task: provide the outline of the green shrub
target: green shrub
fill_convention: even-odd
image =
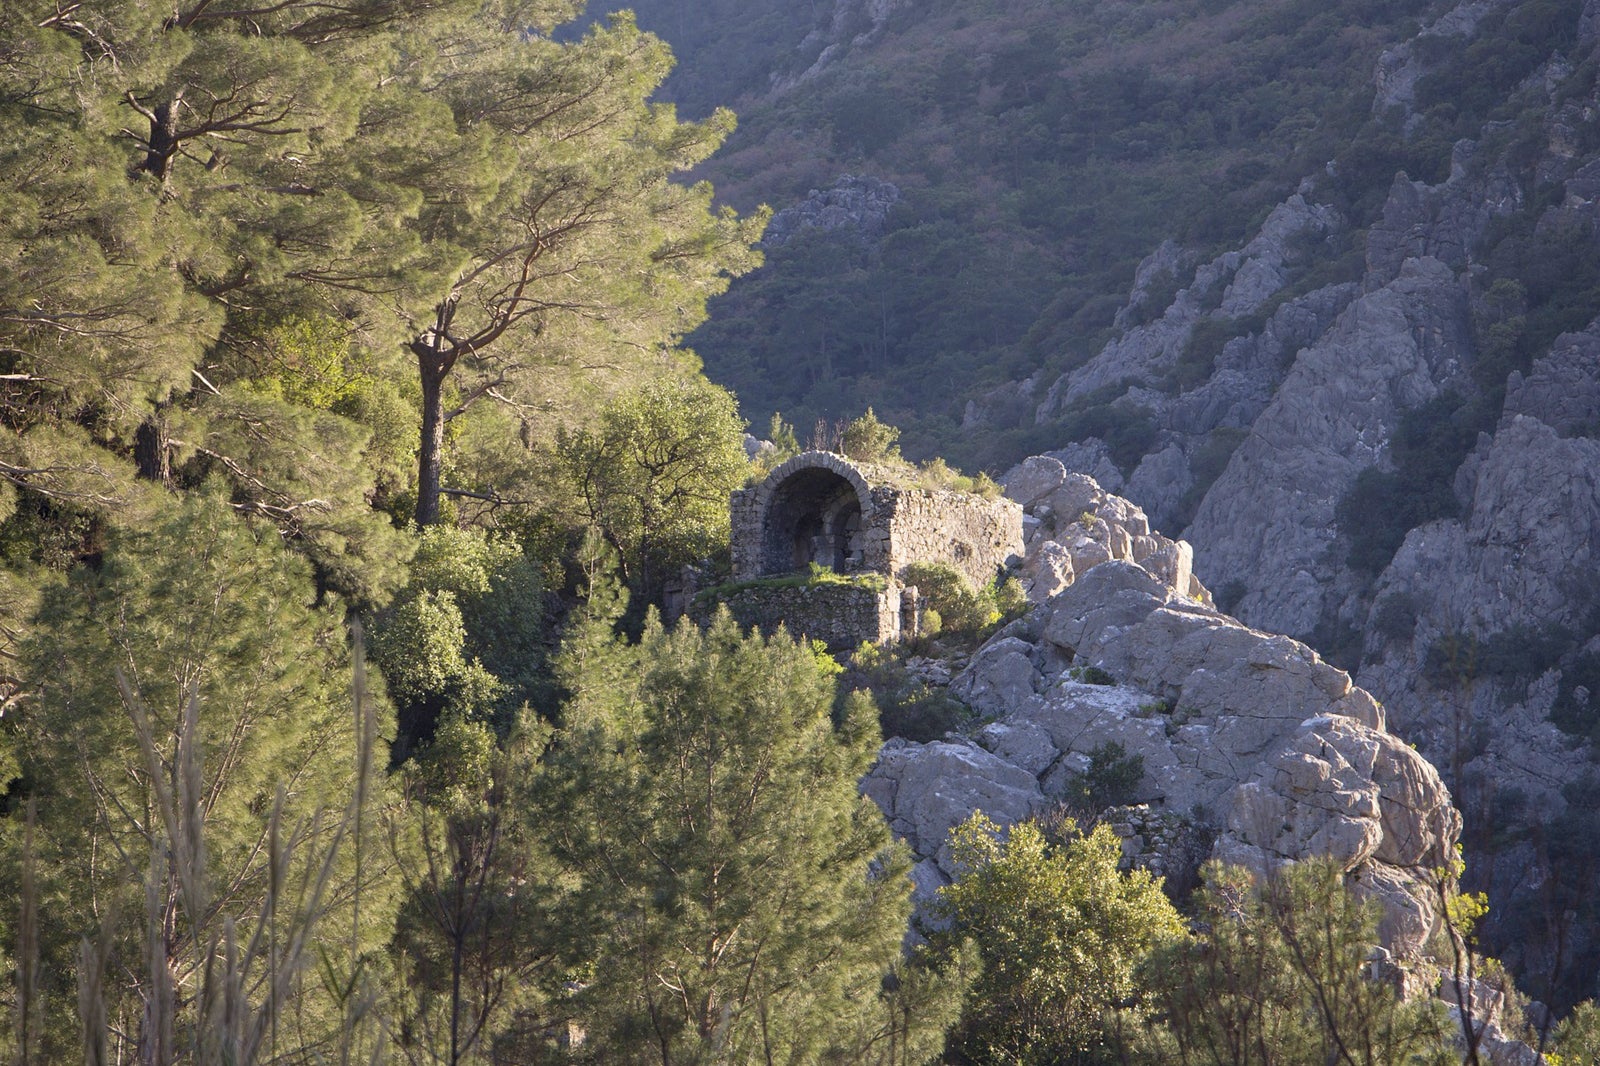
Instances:
[[[905,667],[905,651],[864,643],[850,658],[839,683],[839,698],[842,702],[851,692],[866,691],[878,707],[880,728],[885,738],[900,737],[917,742],[937,740],[970,724],[973,719],[972,710],[941,688],[933,686],[913,675]]]
[[[1088,665],[1084,666],[1074,666],[1069,671],[1069,676],[1074,680],[1084,684],[1103,686],[1112,686],[1116,684],[1115,678],[1111,674],[1097,666]]]
[[[900,429],[879,421],[870,405],[863,415],[846,424],[841,434],[840,447],[845,456],[858,461],[876,463],[900,461],[901,457],[897,443],[900,436]]]
[[[915,563],[905,568],[905,584],[917,587],[925,605],[924,632],[942,632],[967,641],[981,640],[1000,624],[1021,614],[1027,607],[1026,595],[1016,578],[992,581],[981,589],[975,589],[961,572],[952,566],[941,563]],[[931,624],[936,618],[938,626]]]
[[[1141,754],[1129,754],[1121,744],[1109,740],[1089,752],[1089,767],[1069,785],[1066,798],[1071,808],[1096,814],[1108,808],[1127,804],[1135,798],[1144,770],[1144,760]]]
[[[1352,568],[1370,574],[1380,573],[1393,558],[1409,530],[1432,520],[1457,517],[1461,508],[1453,490],[1454,475],[1484,427],[1485,406],[1468,402],[1455,393],[1446,393],[1403,414],[1391,443],[1392,471],[1372,466],[1362,471],[1336,507],[1336,519],[1349,544],[1347,560]]]
[[[954,883],[940,890],[940,906],[952,927],[935,940],[943,948],[969,937],[978,947],[984,963],[954,1041],[962,1061],[997,1066],[1045,1066],[1115,1060],[1096,1056],[1109,1050],[1114,1010],[1138,1001],[1145,990],[1142,968],[1155,948],[1186,941],[1183,921],[1147,871],[1119,872],[1120,841],[1106,824],[1083,835],[1071,830],[1064,846],[1052,846],[1037,824],[1025,821],[1004,831],[980,812],[951,832],[949,848],[961,872]]]

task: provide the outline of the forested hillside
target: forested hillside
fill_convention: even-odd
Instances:
[[[1446,173],[1450,141],[1481,118],[1482,101],[1522,78],[1575,23],[1561,5],[1525,5],[1514,31],[1527,47],[1498,59],[1472,102],[1439,84],[1418,110],[1443,102],[1451,117],[1402,138],[1397,118],[1372,111],[1372,71],[1382,49],[1409,37],[1441,4],[1097,3],[1072,8],[1028,2],[821,5],[810,38],[797,26],[767,38],[771,84],[755,84],[744,70],[742,28],[773,13],[730,18],[676,4],[637,4],[645,24],[657,26],[686,53],[679,84],[689,109],[705,109],[707,68],[722,72],[742,126],[707,171],[728,203],[788,207],[850,172],[890,181],[902,194],[880,235],[866,241],[855,227],[807,229],[769,253],[768,267],[735,287],[691,341],[717,379],[734,388],[758,423],[773,408],[805,427],[817,417],[850,417],[868,404],[905,426],[910,450],[998,466],[1060,441],[1071,425],[983,434],[981,444],[958,432],[966,404],[988,385],[1081,361],[1105,342],[1140,261],[1166,239],[1203,254],[1238,242],[1308,176],[1319,175],[1321,194],[1363,224],[1374,217],[1396,169],[1432,180]],[[1355,265],[1327,254],[1321,273],[1349,277]]]
[[[709,65],[675,83],[691,111],[706,107],[705,69],[722,71],[742,121],[726,152],[703,166],[729,202],[777,207],[765,267],[736,283],[689,342],[755,416],[776,408],[802,428],[871,406],[907,426],[906,447],[999,471],[1030,452],[1048,451],[1146,508],[1157,527],[1194,542],[1197,574],[1247,623],[1307,639],[1385,701],[1393,725],[1440,765],[1467,815],[1468,878],[1495,899],[1486,934],[1541,994],[1563,1003],[1588,994],[1600,932],[1583,890],[1600,855],[1593,818],[1600,497],[1597,224],[1597,7],[1582,0],[1400,4],[1096,3],[838,3],[814,6],[810,27],[784,26],[765,85],[730,66],[726,20],[685,15],[682,4],[639,5],[646,21],[671,19]]]
[[[1482,898],[1461,892],[1451,848],[1461,822],[1432,767],[1384,730],[1378,705],[1305,647],[1228,620],[1136,507],[1066,475],[1030,499],[1035,545],[1099,612],[1032,613],[1015,579],[974,587],[949,566],[917,572],[927,600],[915,643],[836,656],[784,630],[744,631],[713,603],[729,557],[729,495],[802,447],[791,426],[747,451],[747,417],[834,418],[821,442],[920,487],[997,493],[936,460],[914,469],[866,401],[903,414],[914,457],[938,444],[993,465],[1030,443],[1082,444],[1084,465],[1174,463],[1221,486],[1254,445],[1245,399],[1191,423],[1157,402],[1211,384],[1257,332],[1315,340],[1348,305],[1432,357],[1365,438],[1385,458],[1328,480],[1344,507],[1434,526],[1426,545],[1379,528],[1338,590],[1337,622],[1369,609],[1388,621],[1360,665],[1404,680],[1412,655],[1454,702],[1453,782],[1468,783],[1482,710],[1529,673],[1520,637],[1491,646],[1482,618],[1423,581],[1429,544],[1490,545],[1437,487],[1449,474],[1496,514],[1493,441],[1474,435],[1495,408],[1576,471],[1591,459],[1590,377],[1578,340],[1541,355],[1590,293],[1585,221],[1578,147],[1553,171],[1502,101],[1569,109],[1571,145],[1586,144],[1585,63],[1539,64],[1576,30],[1573,4],[1475,5],[1465,26],[1392,62],[1398,112],[1370,113],[1370,65],[1439,9],[1325,5],[1007,3],[661,4],[600,18],[576,0],[278,0],[264,3],[12,0],[0,12],[0,536],[0,949],[6,972],[0,1053],[19,1063],[1007,1063],[1438,1062],[1558,1047],[1576,1062],[1600,1052],[1600,1012],[1531,1009],[1474,946]],[[1261,875],[1200,860],[1166,883],[1134,863],[1107,816],[1147,774],[1119,744],[1053,755],[1009,828],[947,797],[921,811],[940,881],[862,787],[889,734],[941,737],[968,754],[992,689],[956,698],[996,648],[1120,708],[1128,736],[1172,736],[1183,751],[1237,709],[1207,678],[1279,674],[1276,730],[1314,704],[1354,761],[1328,756],[1321,809],[1270,839],[1186,813]],[[1545,671],[1524,684],[1573,736],[1592,728],[1579,570],[1570,535],[1517,545],[1547,565],[1528,606]],[[1565,874],[1533,916],[1563,916],[1515,962],[1561,1010],[1583,999],[1592,903]],[[1124,646],[1125,686],[1088,660],[1131,605],[1157,625],[1203,626],[1215,653],[1169,684]],[[1578,792],[1534,844],[1470,838],[1473,858],[1595,861]],[[1281,552],[1227,592],[1247,618],[1272,613]],[[1482,284],[1489,301],[1435,321],[1408,297]],[[1448,341],[1481,335],[1496,344],[1483,387]],[[1572,532],[1583,520],[1532,492],[1528,522]],[[659,609],[688,582],[703,624],[663,624]],[[1470,127],[1482,158],[1523,160],[1505,179],[1447,141]],[[851,580],[819,566],[772,580],[804,589]],[[1101,344],[1165,336],[1165,364]],[[1202,531],[1223,506],[1202,487],[1184,504]],[[1314,823],[1343,833],[1343,856],[1298,839]],[[1557,763],[1548,791],[1592,787]],[[1193,788],[1250,784],[1230,765]],[[1430,81],[1443,59],[1484,75]],[[1481,222],[1462,240],[1435,222]]]

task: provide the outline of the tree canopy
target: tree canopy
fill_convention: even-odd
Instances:
[[[604,619],[591,619],[568,654],[581,666],[555,753],[546,823],[558,827],[552,849],[579,877],[577,927],[599,934],[580,953],[593,967],[575,1005],[595,1047],[638,1061],[819,1062],[837,1055],[854,1062],[894,1020],[881,992],[886,975],[897,967],[909,912],[910,883],[904,847],[892,843],[880,813],[855,787],[879,746],[874,710],[864,697],[854,696],[836,724],[831,673],[817,650],[786,636],[745,638],[725,611],[703,632],[687,623],[669,631],[651,623],[637,645],[619,645],[606,635]],[[937,1044],[944,1018],[918,1018]]]

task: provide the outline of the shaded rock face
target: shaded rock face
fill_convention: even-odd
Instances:
[[[1563,320],[1571,332],[1540,341],[1515,370],[1494,369],[1501,324],[1535,312],[1561,279],[1518,273],[1510,312],[1496,310],[1505,233],[1517,232],[1529,257],[1577,246],[1587,262],[1600,259],[1600,168],[1591,131],[1600,108],[1600,2],[1572,9],[1571,36],[1505,98],[1516,122],[1492,122],[1452,147],[1442,180],[1395,173],[1377,217],[1353,221],[1323,202],[1313,174],[1239,248],[1208,258],[1167,240],[1138,269],[1117,331],[1101,351],[1067,373],[997,388],[967,412],[969,428],[1021,424],[1012,410],[1031,400],[1035,423],[1046,426],[1091,404],[1139,418],[1151,432],[1146,454],[1116,462],[1102,439],[1064,440],[1050,454],[1139,505],[1151,526],[1193,544],[1193,565],[1225,609],[1249,625],[1315,643],[1387,707],[1392,727],[1442,769],[1475,830],[1465,838],[1468,887],[1488,890],[1495,907],[1482,930],[1487,944],[1519,973],[1542,975],[1566,968],[1569,999],[1590,995],[1600,956],[1600,920],[1543,908],[1565,871],[1548,826],[1573,812],[1567,798],[1597,776],[1589,735],[1600,720],[1600,475],[1600,321]],[[1398,432],[1435,402],[1472,415],[1481,436],[1458,466],[1407,492],[1443,501],[1407,531],[1392,558],[1350,562],[1361,522],[1340,508],[1360,478],[1400,476]],[[1502,23],[1514,0],[1463,0],[1382,56],[1373,72],[1373,114],[1402,117],[1402,133],[1420,128],[1419,86],[1446,54]],[[1088,555],[1059,539],[1059,549],[1030,558],[1036,585],[1059,589]],[[1338,258],[1337,282],[1313,286],[1321,272]]]
[[[1344,222],[1334,209],[1309,202],[1298,192],[1272,211],[1253,240],[1194,269],[1192,282],[1178,291],[1171,304],[1153,321],[1127,330],[1079,369],[1052,384],[1038,408],[1037,419],[1042,422],[1056,416],[1079,400],[1131,380],[1148,386],[1160,384],[1183,356],[1196,326],[1205,318],[1239,318],[1256,313],[1287,284],[1290,265],[1305,242],[1318,240],[1342,228]],[[1136,277],[1148,278],[1163,271],[1181,269],[1182,253],[1165,245],[1144,262]],[[1123,317],[1125,323],[1147,298],[1147,292],[1137,284]]]
[[[832,186],[824,190],[812,189],[804,200],[773,215],[763,237],[763,246],[774,247],[788,243],[800,231],[810,229],[851,231],[866,241],[873,241],[882,235],[890,212],[901,199],[900,189],[893,184],[872,177],[844,174]]]
[[[1471,348],[1466,291],[1452,270],[1436,258],[1408,259],[1395,280],[1349,304],[1324,336],[1297,356],[1294,366],[1200,506],[1187,535],[1197,546],[1197,563],[1205,574],[1246,575],[1247,592],[1235,608],[1256,625],[1298,635],[1309,635],[1328,610],[1327,597],[1339,595],[1342,564],[1335,508],[1361,471],[1379,462],[1403,412],[1430,401],[1464,377],[1463,354]]]
[[[771,88],[776,93],[786,92],[811,80],[848,53],[850,49],[869,45],[880,37],[892,16],[898,12],[915,6],[918,0],[832,0],[831,14],[797,46],[797,53],[810,63],[798,73],[791,75],[773,75]]]
[[[1199,587],[1187,570],[1137,562],[1123,539],[1150,538],[1141,512],[1081,475],[1065,474],[1052,459],[1034,459],[1012,473],[1007,486],[1037,521],[1026,566],[1033,567],[1037,608],[981,647],[948,689],[990,720],[975,736],[922,745],[891,740],[861,786],[918,854],[918,888],[926,895],[953,875],[946,846],[949,830],[978,809],[1004,825],[1049,810],[1080,793],[1096,757],[1114,745],[1143,764],[1130,801],[1147,807],[1130,824],[1162,819],[1215,836],[1210,854],[1263,872],[1309,855],[1330,855],[1346,870],[1351,886],[1383,902],[1385,945],[1402,959],[1416,957],[1438,920],[1432,872],[1444,866],[1460,833],[1461,821],[1435,768],[1384,729],[1384,712],[1365,691],[1298,641],[1249,628],[1188,593]],[[1046,536],[1048,513],[1059,507],[1073,516],[1092,515],[1107,534],[1068,542]],[[1130,828],[1126,850],[1146,864],[1170,862]]]

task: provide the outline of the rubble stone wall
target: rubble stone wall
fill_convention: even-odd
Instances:
[[[1006,499],[990,499],[969,493],[925,490],[894,490],[877,505],[888,531],[888,569],[899,578],[906,566],[915,563],[948,563],[960,571],[977,588],[983,587],[1011,563],[1020,561],[1023,553],[1022,508]]]
[[[748,586],[729,594],[723,601],[738,622],[771,633],[781,624],[792,636],[821,641],[832,651],[852,650],[862,642],[887,643],[899,640],[902,634],[902,588],[893,584],[880,590],[867,587],[832,584]],[[715,607],[709,604],[695,608],[697,613],[707,613]]]

